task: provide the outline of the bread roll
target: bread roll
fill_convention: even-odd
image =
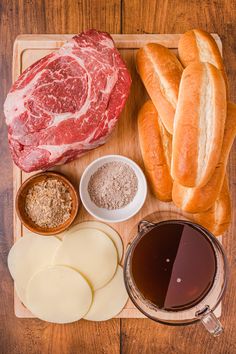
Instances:
[[[183,69],[181,64],[175,55],[168,49],[162,45],[150,43],[137,51],[136,62],[137,69],[147,91],[160,115],[162,121],[166,129],[172,134],[173,132],[173,121],[177,102],[179,86],[180,81]]]
[[[185,211],[192,213],[196,213],[203,212],[209,209],[215,202],[221,190],[225,175],[226,171],[226,167],[229,155],[236,133],[236,105],[232,103],[228,102],[227,107],[227,116],[225,124],[224,136],[223,141],[220,159],[211,178],[205,186],[198,188],[190,188],[182,186],[175,181],[173,185],[172,197],[175,205]]]
[[[212,207],[208,211],[201,213],[197,214],[193,214],[193,220],[207,229],[216,236],[223,234],[228,228],[230,224],[231,220],[231,203],[227,177],[225,176],[224,182],[220,193],[217,199]]]
[[[219,160],[222,144],[226,114],[226,98],[225,83],[221,73],[213,64],[197,62],[189,65],[184,71],[182,77],[180,85],[179,94],[174,123],[173,146],[172,154],[171,173],[173,179],[184,186],[191,187],[199,187],[205,185],[212,175]]]
[[[163,201],[171,201],[172,189],[172,179],[170,175],[170,169],[172,137],[164,127],[155,107],[151,100],[149,100],[141,108],[138,115],[138,129],[140,146],[145,168],[145,171],[153,193],[157,198]]]
[[[184,67],[185,67],[192,63],[197,61],[206,62],[210,63],[217,67],[222,73],[225,80],[227,87],[227,78],[221,54],[217,45],[214,39],[210,34],[205,31],[198,29],[194,29],[189,31],[188,31],[181,36],[178,45],[178,50],[180,59]]]

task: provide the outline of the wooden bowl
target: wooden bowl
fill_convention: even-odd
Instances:
[[[58,234],[68,229],[73,222],[77,214],[78,210],[79,202],[78,195],[76,190],[69,180],[64,176],[58,173],[52,172],[43,172],[38,174],[37,174],[30,177],[22,184],[17,193],[16,197],[16,201],[15,203],[17,214],[23,225],[29,230],[35,233],[46,236]],[[44,228],[37,225],[30,219],[25,210],[25,200],[29,189],[35,184],[49,178],[56,179],[64,184],[68,189],[71,195],[72,201],[72,208],[70,217],[62,224],[57,227],[53,228]]]

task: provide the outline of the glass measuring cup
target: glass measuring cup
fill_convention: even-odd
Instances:
[[[222,325],[213,312],[219,304],[225,291],[227,280],[228,271],[226,257],[222,247],[218,240],[205,229],[198,225],[188,221],[182,220],[168,220],[157,223],[150,222],[144,220],[139,223],[138,228],[138,234],[136,237],[131,243],[128,249],[125,260],[124,273],[125,282],[128,293],[135,306],[148,317],[155,321],[165,324],[172,325],[185,325],[200,321],[210,333],[217,337],[223,330]],[[150,232],[159,228],[175,224],[189,227],[200,233],[210,244],[215,255],[216,267],[213,282],[208,292],[196,303],[191,307],[185,308],[178,310],[167,310],[159,307],[154,303],[147,299],[137,286],[133,277],[132,264],[132,258],[141,240],[150,236]]]

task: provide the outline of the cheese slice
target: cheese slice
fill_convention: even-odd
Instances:
[[[31,277],[40,269],[51,264],[53,258],[56,250],[60,246],[61,242],[60,240],[52,236],[26,235],[28,236],[21,237],[12,247],[9,253],[8,258],[8,267],[11,274],[16,283],[17,292],[20,296],[21,301],[25,304],[25,290],[28,282]]]
[[[94,292],[93,302],[88,312],[84,317],[84,319],[92,321],[103,321],[108,320],[117,315],[122,310],[126,303],[128,299],[128,295],[125,286],[123,276],[123,268],[120,266],[118,266],[115,276],[112,279],[106,286]]]
[[[76,232],[64,236],[63,240],[56,252],[53,263],[56,265],[65,265],[73,268],[77,270],[87,279],[94,290],[98,289],[102,287],[111,280],[115,273],[117,266],[118,259],[117,258],[117,251],[111,239],[102,231],[91,228],[81,229]]]
[[[49,267],[42,269],[37,273],[35,273],[28,283],[26,290],[26,300],[28,309],[37,317],[42,320],[55,323],[68,323],[76,321],[82,318],[90,308],[92,300],[92,291],[89,285],[79,272],[67,267],[61,266],[49,266]]]
[[[25,292],[25,288],[22,287],[15,281],[14,285],[16,293],[23,304],[26,306],[26,299]]]
[[[81,229],[91,228],[99,230],[105,233],[114,243],[116,247],[118,254],[119,262],[121,261],[123,254],[123,244],[120,236],[117,231],[110,226],[104,223],[96,221],[87,221],[78,224],[72,227],[70,232],[75,232]]]

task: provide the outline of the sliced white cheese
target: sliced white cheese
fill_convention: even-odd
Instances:
[[[108,236],[109,236],[114,243],[116,247],[118,254],[119,262],[121,261],[123,254],[123,244],[121,238],[116,230],[115,230],[110,226],[104,223],[96,221],[88,221],[77,224],[70,229],[72,231],[70,232],[75,232],[78,230],[82,229],[91,228],[99,230],[103,232]]]
[[[91,228],[89,229],[82,229],[70,234],[64,236],[61,246],[57,249],[53,263],[56,265],[65,265],[73,268],[79,271],[90,283],[94,290],[99,289],[109,282],[115,273],[117,266],[117,251],[111,239],[102,231]]]
[[[11,274],[17,285],[18,293],[20,295],[20,299],[25,303],[25,290],[28,282],[35,272],[37,272],[43,267],[50,265],[54,256],[55,252],[60,245],[61,241],[53,236],[47,237],[48,236],[30,235],[26,235],[28,236],[21,237],[12,247],[9,253],[8,258],[8,267]]]
[[[50,266],[41,270],[32,277],[28,283],[26,290],[26,300],[28,309],[37,317],[42,320],[55,323],[68,323],[76,321],[82,318],[88,311],[91,305],[92,299],[92,291],[89,285],[79,272],[70,268],[62,266]]]
[[[25,292],[25,288],[21,287],[15,280],[14,287],[15,285],[15,290],[18,296],[22,303],[26,306],[26,299]]]
[[[123,276],[123,268],[120,266],[118,266],[115,276],[112,279],[107,285],[100,289],[94,292],[93,302],[89,310],[84,319],[92,321],[103,321],[108,320],[115,316],[122,310],[126,303],[128,299],[128,295],[125,286]]]

